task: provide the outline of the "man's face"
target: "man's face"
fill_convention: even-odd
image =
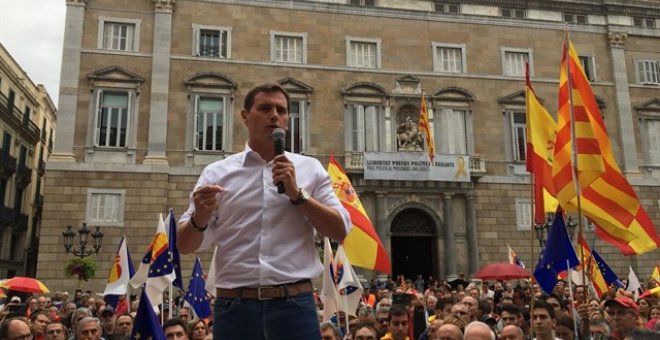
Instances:
[[[520,322],[518,316],[514,314],[512,314],[506,311],[502,311],[501,315],[501,319],[506,327],[508,325],[520,326]]]
[[[513,326],[505,326],[500,333],[500,335],[499,339],[502,340],[524,340],[524,337],[518,329],[517,327]]]
[[[283,93],[279,92],[261,92],[255,95],[252,107],[241,111],[241,115],[248,129],[250,140],[259,143],[268,143],[272,144],[272,131],[276,128],[287,128],[289,116],[288,111],[286,98]]]
[[[116,321],[116,325],[115,334],[117,334],[121,336],[130,336],[132,329],[133,325],[133,321],[131,317],[126,315],[125,315],[118,317]]]
[[[363,328],[360,328],[356,331],[354,339],[357,340],[377,340],[377,336],[370,328],[366,327],[361,327]]]
[[[26,339],[32,336],[29,325],[21,320],[11,320],[9,325],[7,334],[9,339]]]
[[[42,296],[37,299],[38,303],[38,307],[41,309],[45,309],[46,307],[46,298]]]
[[[49,320],[47,316],[45,315],[39,314],[35,320],[32,324],[32,331],[35,336],[40,336],[44,334],[45,334],[46,326]]]
[[[321,339],[324,340],[339,340],[341,339],[337,339],[332,328],[326,328],[321,330]]]
[[[165,329],[165,337],[169,340],[186,340],[189,338],[188,337],[184,329],[179,325],[174,325]]]
[[[400,315],[398,316],[394,316],[390,319],[388,329],[392,336],[393,340],[403,340],[407,338],[408,332],[408,326],[409,322],[407,316],[408,315]]]
[[[555,311],[555,315],[561,315],[562,311],[560,302],[555,298],[553,297],[551,297],[547,299],[547,302],[551,305],[552,305]]]
[[[475,288],[474,288],[470,290],[470,296],[475,299],[477,299],[479,296],[479,290]]]
[[[469,323],[470,319],[470,313],[467,306],[464,304],[455,304],[457,305],[453,305],[451,309],[451,313],[462,319],[467,323]]]
[[[603,325],[591,325],[590,324],[589,329],[591,336],[591,338],[597,338],[599,335],[602,339],[606,339],[609,335],[605,326]]]
[[[535,308],[532,315],[534,324],[534,328],[539,335],[548,335],[552,333],[555,325],[555,320],[551,318],[550,314],[546,309],[542,308]]]
[[[377,312],[376,314],[376,318],[377,328],[379,328],[379,331],[383,333],[387,332],[388,326],[388,313],[386,312]]]
[[[179,318],[183,321],[187,323],[189,320],[189,310],[186,308],[184,308],[179,311]]]
[[[574,298],[575,298],[575,301],[582,302],[584,298],[584,287],[579,286],[581,287],[576,287]]]
[[[87,322],[82,325],[78,331],[78,335],[77,340],[100,340],[101,336],[101,331],[95,322]]]
[[[61,323],[54,323],[46,326],[45,337],[48,340],[64,340],[65,338],[65,334],[63,326]]]
[[[478,309],[478,301],[474,298],[472,296],[468,296],[464,298],[463,298],[462,302],[467,306],[471,316],[471,318],[473,318],[477,317]]]
[[[606,311],[610,317],[611,323],[613,330],[618,332],[625,333],[630,330],[636,327],[637,323],[637,316],[634,310],[615,304],[608,307]]]

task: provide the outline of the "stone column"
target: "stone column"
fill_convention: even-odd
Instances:
[[[626,67],[626,59],[624,51],[624,45],[627,35],[625,32],[619,32],[611,31],[607,33],[608,45],[610,49],[614,79],[614,83],[616,103],[616,109],[612,111],[617,112],[619,131],[619,137],[621,145],[621,158],[619,162],[623,167],[624,174],[639,174],[635,136],[637,132],[634,128],[634,124],[630,99],[629,84]]]
[[[478,260],[478,244],[476,220],[476,215],[474,203],[475,198],[473,193],[468,193],[466,196],[466,230],[467,238],[468,260],[468,275],[470,275],[478,270],[479,265]]]
[[[455,233],[452,214],[451,201],[453,193],[443,193],[443,203],[444,237],[444,243],[445,277],[448,281],[457,277],[457,268],[455,259],[456,255]]]
[[[149,122],[148,151],[143,164],[157,164],[168,165],[166,154],[168,103],[168,98],[170,74],[170,59],[172,24],[172,12],[176,0],[153,0],[155,7],[153,49],[151,83]]]
[[[388,229],[386,225],[386,198],[387,191],[376,191],[375,194],[376,195],[375,214],[376,218],[375,223],[375,229],[383,244],[383,245],[391,258],[391,243],[390,234]]]
[[[87,0],[66,0],[66,11],[65,28],[63,45],[59,101],[58,107],[56,133],[53,152],[49,157],[49,162],[76,162],[73,150],[79,83],[80,66],[82,43],[84,17]]]

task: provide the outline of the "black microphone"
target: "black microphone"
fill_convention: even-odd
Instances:
[[[286,133],[284,129],[280,128],[277,128],[272,131],[272,135],[274,143],[274,148],[275,156],[280,155],[284,153],[285,145],[285,141]],[[283,182],[277,182],[277,190],[279,194],[283,194],[285,192],[285,188]]]

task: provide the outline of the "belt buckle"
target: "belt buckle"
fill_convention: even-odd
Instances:
[[[257,299],[261,301],[268,300],[273,300],[273,298],[271,297],[263,297],[262,294],[262,289],[269,289],[276,288],[273,286],[259,286],[261,287],[257,287]]]

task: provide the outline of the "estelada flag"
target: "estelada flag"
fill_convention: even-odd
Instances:
[[[331,179],[333,188],[335,192],[345,209],[349,212],[353,227],[343,242],[344,249],[352,265],[391,274],[391,264],[387,253],[381,241],[363,207],[353,187],[344,170],[331,153],[328,166],[328,173]]]

